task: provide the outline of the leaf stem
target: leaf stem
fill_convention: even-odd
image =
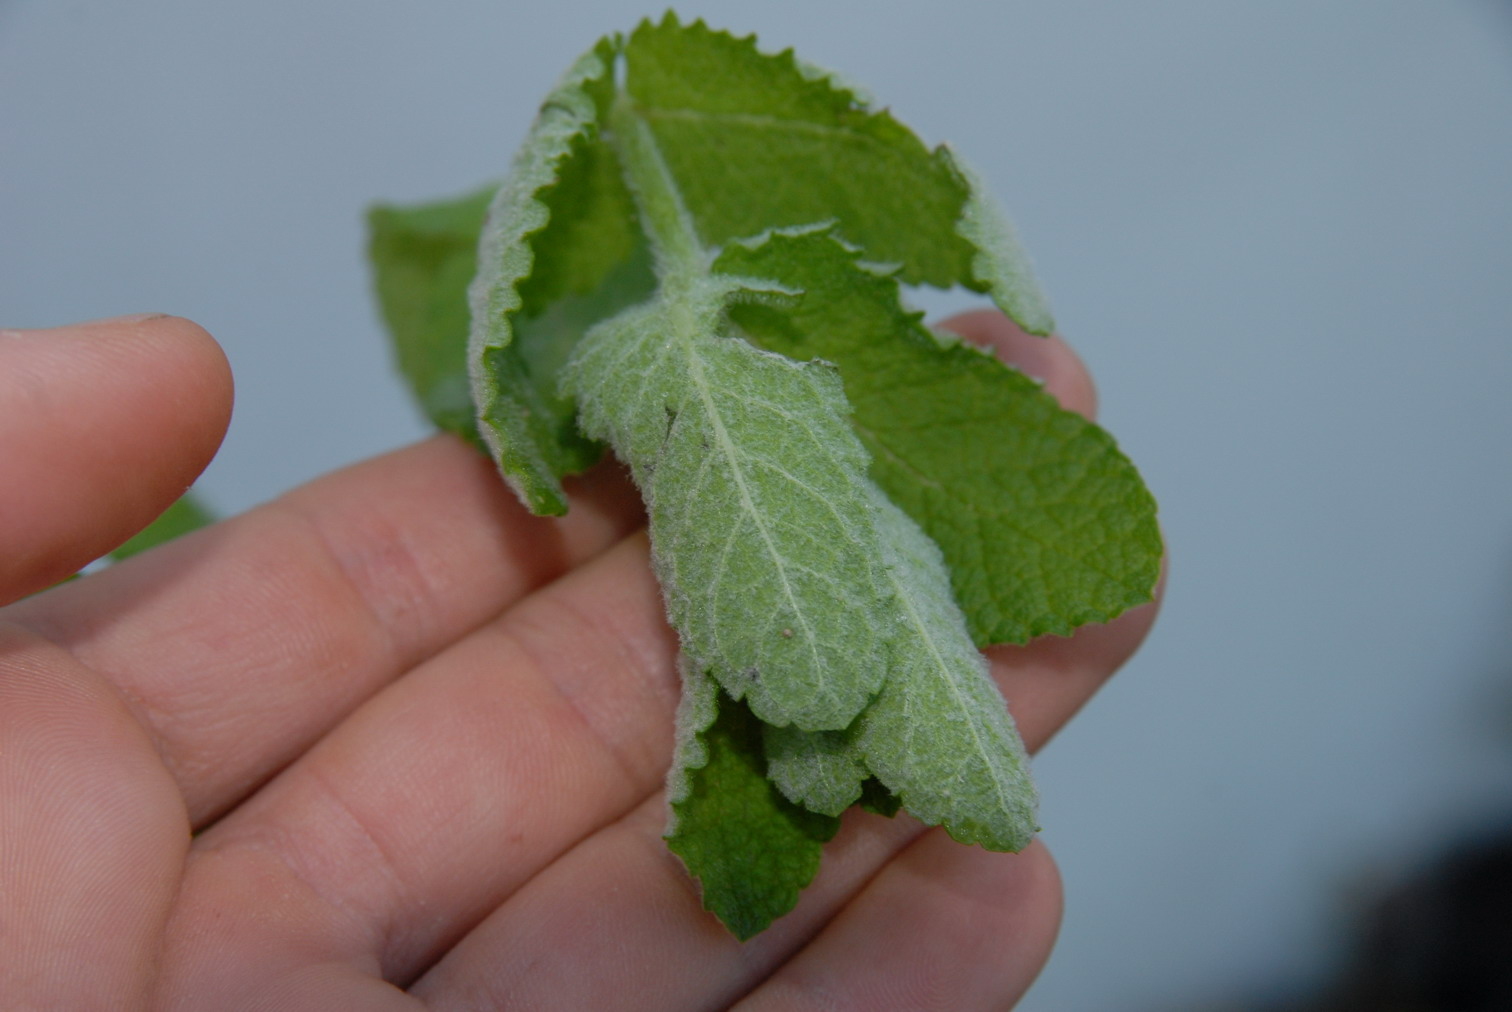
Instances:
[[[619,93],[609,112],[610,142],[619,155],[629,189],[634,197],[643,227],[657,260],[663,285],[675,288],[689,286],[707,272],[710,259],[649,125],[624,93]]]

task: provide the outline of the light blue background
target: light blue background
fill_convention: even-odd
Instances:
[[[1044,823],[1069,885],[1062,945],[1024,1007],[1039,1012],[1195,1009],[1304,986],[1324,972],[1356,901],[1469,828],[1512,814],[1512,402],[1512,13],[1490,0],[1074,3],[869,2],[686,3],[680,8],[846,72],[932,140],[950,139],[981,168],[1020,224],[1068,334],[1100,378],[1105,418],[1158,494],[1174,557],[1170,593],[1158,632],[1130,667],[1040,759]],[[448,195],[500,174],[547,86],[593,37],[653,11],[628,3],[372,3],[0,0],[0,324],[23,327],[153,309],[191,316],[221,339],[239,379],[235,423],[202,487],[217,508],[236,511],[332,467],[413,439],[424,431],[390,372],[366,284],[361,217],[366,202]]]

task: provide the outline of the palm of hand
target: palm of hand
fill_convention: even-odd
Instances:
[[[526,516],[480,457],[440,437],[328,476],[238,518],[0,612],[0,991],[29,1008],[589,1008],[1002,1007],[1024,991],[1048,954],[1060,913],[1059,881],[1042,845],[1014,857],[960,846],[904,817],[850,816],[796,912],[742,946],[700,909],[695,888],[660,839],[676,689],[674,638],[666,626],[632,495],[611,464],[578,481],[569,518],[556,523]],[[0,338],[0,459],[7,461],[0,602],[31,592],[117,544],[175,497],[213,455],[229,414],[230,380],[218,348],[192,323],[157,317]],[[1154,615],[1148,607],[1073,638],[993,650],[994,669],[1031,749],[1041,745],[1136,647]],[[997,316],[976,314],[957,325],[1043,377],[1066,405],[1090,413],[1092,388],[1066,346],[1023,337]]]

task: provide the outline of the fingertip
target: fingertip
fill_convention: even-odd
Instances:
[[[1048,959],[1058,933],[1063,906],[1060,876],[1045,846],[1036,840],[1018,854],[994,853],[956,843],[939,829],[921,835],[880,871],[819,935],[738,1006],[744,1010],[834,1007],[843,994],[845,1007],[880,1009],[958,1008],[965,1009],[1009,1008],[1028,990]]]
[[[202,425],[202,435],[211,443],[205,456],[206,465],[217,449],[229,425],[234,399],[234,382],[230,365],[223,349],[210,333],[198,324],[184,317],[157,314],[142,329],[141,339],[159,343],[165,352],[178,358],[181,383],[177,391],[189,413],[193,414]]]
[[[230,370],[223,352],[207,331],[186,319],[159,314],[146,314],[41,330],[0,332],[0,458],[6,461],[7,479],[0,491],[0,514],[6,517],[0,548],[9,565],[0,576],[0,601],[25,595],[63,577],[125,541],[180,496],[214,456],[229,423],[233,394]]]
[[[942,322],[940,328],[995,351],[1002,360],[1043,383],[1045,388],[1066,409],[1094,419],[1097,412],[1097,396],[1094,383],[1085,365],[1071,346],[1058,335],[1043,337],[1029,334],[1000,312],[988,309],[959,314]]]

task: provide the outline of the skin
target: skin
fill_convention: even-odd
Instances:
[[[231,413],[231,374],[215,341],[190,321],[157,315],[0,336],[0,603],[0,692],[0,993],[18,1007],[89,1009],[567,1009],[1006,1009],[1025,991],[1049,955],[1062,910],[1059,875],[1041,843],[1010,856],[959,845],[910,819],[851,813],[797,910],[742,946],[701,909],[695,888],[660,839],[676,692],[674,637],[665,624],[633,492],[612,462],[571,483],[573,510],[560,522],[527,516],[487,463],[456,440],[442,436],[333,473],[251,511],[89,577],[25,598],[125,540],[182,492],[215,453]],[[1030,749],[1041,747],[1134,651],[1155,617],[1150,605],[1070,637],[988,652]],[[1091,416],[1096,398],[1085,370],[1065,342],[1027,337],[995,313],[974,313],[948,325],[1041,378],[1063,404]]]

